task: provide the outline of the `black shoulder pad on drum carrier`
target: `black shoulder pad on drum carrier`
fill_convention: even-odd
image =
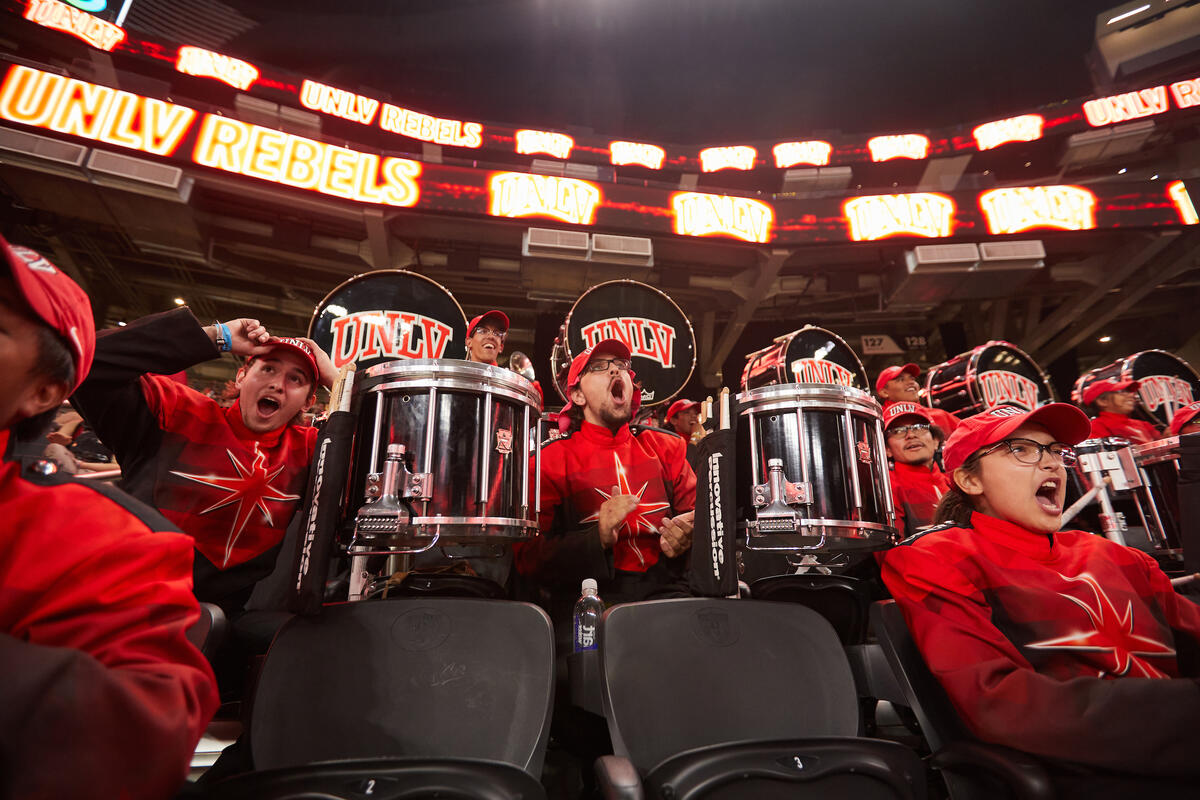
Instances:
[[[910,536],[898,543],[898,546],[914,543],[921,538],[929,534],[958,527],[969,528],[970,526],[951,521],[947,521],[936,525],[931,526],[924,530]]]
[[[678,432],[654,426],[638,424],[630,424],[630,431],[633,436],[637,436],[646,431],[652,431],[673,436],[677,438],[684,438]]]

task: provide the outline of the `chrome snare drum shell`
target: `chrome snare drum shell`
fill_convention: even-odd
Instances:
[[[503,544],[532,537],[538,530],[534,503],[537,475],[530,472],[535,438],[529,433],[539,418],[539,397],[532,383],[515,372],[496,366],[456,360],[417,359],[387,362],[365,370],[359,375],[352,402],[359,419],[341,543],[356,554],[420,552],[436,545]],[[382,498],[389,444],[405,446],[394,498]]]
[[[865,392],[842,385],[791,383],[763,386],[738,395],[738,519],[747,549],[791,552],[867,550],[886,548],[897,541],[880,405]]]

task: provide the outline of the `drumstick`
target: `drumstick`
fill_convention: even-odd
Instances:
[[[354,375],[356,371],[356,362],[351,362],[341,369],[330,391],[330,411],[349,411]]]
[[[701,404],[699,422],[702,427],[712,418],[713,404],[713,399],[710,394]]]
[[[729,410],[729,396],[730,392],[728,387],[723,387],[720,394],[719,427],[722,430],[728,430],[730,426]]]

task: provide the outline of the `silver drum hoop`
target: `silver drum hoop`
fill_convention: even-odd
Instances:
[[[532,383],[520,374],[497,366],[450,359],[412,359],[387,362],[364,370],[355,381],[355,393],[428,388],[449,389],[481,393],[488,392],[539,407],[540,399]]]

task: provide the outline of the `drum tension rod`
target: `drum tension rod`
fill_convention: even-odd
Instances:
[[[771,458],[767,462],[767,482],[753,486],[753,503],[756,509],[757,525],[759,532],[794,532],[800,529],[802,515],[790,506],[811,504],[811,487],[806,483],[794,483],[786,480],[783,470],[783,459]]]

